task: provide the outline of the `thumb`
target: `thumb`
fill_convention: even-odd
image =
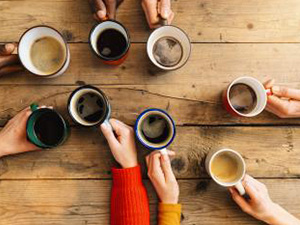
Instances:
[[[7,43],[9,44],[6,44],[0,47],[0,55],[4,56],[11,55],[14,51],[16,47],[16,45],[12,43]]]
[[[111,149],[117,147],[119,143],[115,136],[113,131],[110,126],[106,123],[102,123],[100,127],[102,132],[106,139]]]
[[[165,173],[165,177],[168,182],[168,180],[172,180],[176,179],[172,169],[170,159],[168,154],[162,154],[162,156],[160,157],[161,163],[161,165],[164,175]]]

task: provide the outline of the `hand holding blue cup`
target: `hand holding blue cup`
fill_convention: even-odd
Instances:
[[[171,116],[166,112],[160,109],[152,108],[144,111],[140,114],[136,121],[135,128],[135,133],[139,141],[146,147],[151,150],[160,150],[162,154],[167,154],[166,150],[168,146],[172,143],[175,137],[176,133],[176,129],[175,124]]]

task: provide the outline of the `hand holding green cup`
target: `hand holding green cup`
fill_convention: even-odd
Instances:
[[[26,132],[28,140],[35,145],[40,148],[53,148],[62,145],[66,140],[68,136],[69,132],[68,124],[60,114],[54,110],[50,108],[39,108],[37,104],[32,104],[31,107],[32,113],[28,119],[26,128]]]

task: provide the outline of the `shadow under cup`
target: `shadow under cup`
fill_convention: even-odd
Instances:
[[[83,126],[89,127],[98,125],[104,122],[108,122],[111,112],[111,107],[109,103],[108,99],[104,93],[100,90],[93,86],[87,85],[78,88],[73,91],[69,98],[68,103],[68,110],[70,115],[74,122]]]
[[[68,46],[62,35],[58,31],[51,27],[43,25],[39,26],[33,27],[29,29],[21,36],[18,47],[18,55],[21,62],[24,67],[31,73],[37,76],[47,78],[51,78],[59,76],[63,74],[67,69],[69,65],[70,61],[70,54]],[[35,66],[32,59],[32,48],[34,44],[41,40],[46,38],[52,38],[60,46],[60,50],[56,54],[60,56],[63,55],[63,57],[58,64],[56,69],[50,72],[42,71]],[[45,52],[46,49],[41,46],[38,54],[36,57],[37,59],[46,54],[49,54],[48,50]],[[48,48],[51,49],[51,45],[49,43]],[[52,62],[46,62],[49,63],[54,63]],[[41,62],[41,60],[38,61]]]
[[[138,118],[135,125],[135,133],[139,141],[146,147],[152,150],[159,150],[164,149],[171,144],[175,137],[176,132],[174,120],[164,111],[159,109],[148,109],[141,113]]]

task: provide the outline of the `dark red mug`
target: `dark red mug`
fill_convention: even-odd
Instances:
[[[130,46],[131,45],[129,33],[127,29],[120,23],[114,20],[106,20],[94,26],[91,31],[89,37],[89,44],[94,54],[105,64],[112,65],[116,66],[122,64],[125,60],[127,58]],[[126,46],[120,51],[121,53],[113,57],[104,55],[99,52],[99,50],[97,46],[98,39],[99,39],[102,32],[103,32],[110,29],[115,30],[121,33],[124,37],[126,41]]]
[[[224,108],[228,111],[231,115],[241,117],[252,117],[256,116],[262,112],[265,108],[267,104],[267,96],[271,94],[270,90],[266,90],[261,82],[256,79],[252,77],[248,77],[244,76],[246,77],[240,77],[236,79],[228,85],[228,87],[223,91],[222,98]],[[232,87],[232,86],[236,84],[244,84],[248,86],[254,91],[256,95],[257,101],[256,105],[251,112],[247,113],[242,113],[236,110],[233,106],[230,101],[229,95]]]

